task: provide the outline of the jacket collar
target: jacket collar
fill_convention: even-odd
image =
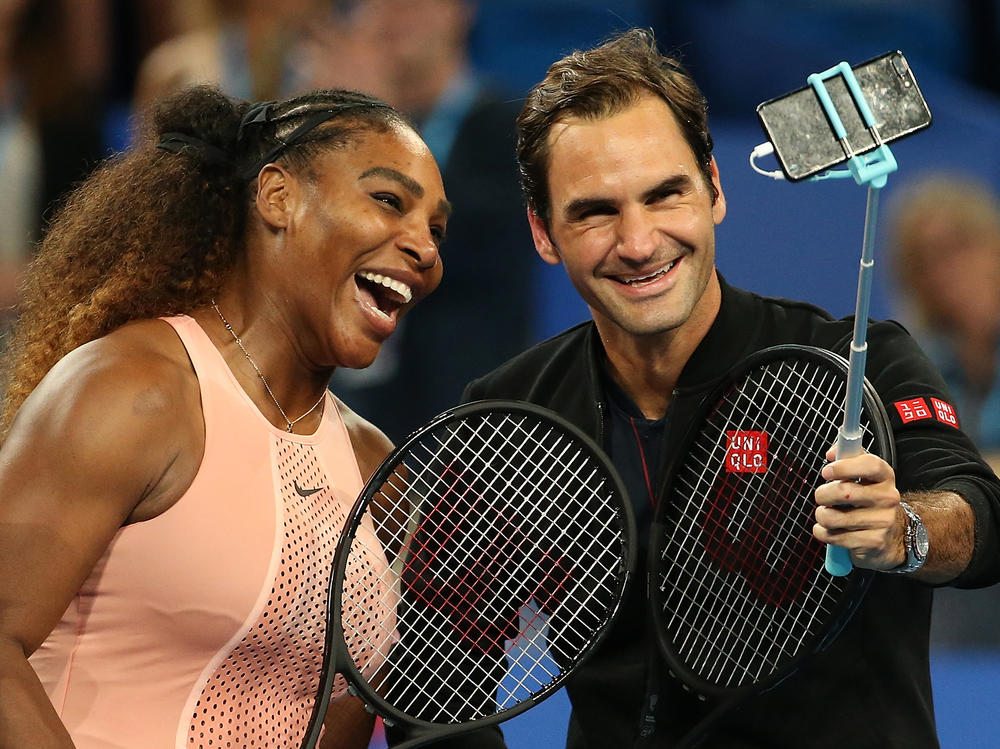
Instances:
[[[722,375],[754,350],[762,320],[757,295],[729,285],[719,272],[719,281],[722,293],[720,308],[716,319],[685,365],[678,380],[678,389],[700,388]]]

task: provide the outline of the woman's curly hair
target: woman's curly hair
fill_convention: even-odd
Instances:
[[[58,360],[82,344],[105,335],[131,320],[186,313],[210,302],[243,250],[253,188],[262,161],[283,161],[291,167],[307,170],[316,152],[345,146],[353,134],[368,130],[385,130],[405,120],[391,107],[366,95],[348,91],[320,91],[282,102],[253,105],[230,99],[212,86],[195,86],[153,106],[134,149],[108,160],[71,194],[54,217],[23,282],[17,320],[3,364],[4,403],[0,423],[0,434],[5,435],[20,405]]]

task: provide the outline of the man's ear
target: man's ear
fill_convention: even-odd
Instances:
[[[530,206],[527,210],[527,216],[536,250],[542,259],[547,263],[553,265],[557,265],[561,263],[561,258],[554,244],[551,239],[547,228],[542,220]]]
[[[263,220],[273,228],[278,229],[288,228],[297,184],[288,172],[280,166],[272,163],[264,166],[259,173],[256,200],[256,207]]]
[[[717,195],[712,207],[712,213],[714,224],[719,226],[726,214],[726,200],[722,188],[717,164],[715,158],[712,157],[711,164],[712,182]]]

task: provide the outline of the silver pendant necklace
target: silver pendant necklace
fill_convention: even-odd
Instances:
[[[304,413],[293,420],[289,418],[273,393],[266,378],[247,350],[242,341],[223,314],[214,300],[212,300],[212,305],[224,326],[230,333],[238,346],[259,377],[264,386],[266,391],[284,419],[289,433],[293,432],[294,425],[311,414],[324,402],[326,395],[325,391],[314,405]]]

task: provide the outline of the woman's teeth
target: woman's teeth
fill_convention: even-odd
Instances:
[[[404,304],[409,303],[412,298],[412,292],[409,286],[401,282],[379,274],[365,271],[359,274],[364,279],[371,282],[385,287],[399,294],[402,298]]]

